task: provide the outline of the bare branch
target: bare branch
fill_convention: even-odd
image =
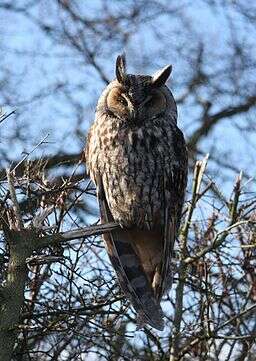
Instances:
[[[36,246],[36,249],[38,249],[58,244],[64,242],[85,237],[95,236],[104,233],[112,232],[111,231],[120,227],[121,226],[117,223],[112,222],[114,223],[110,223],[93,226],[90,226],[78,229],[72,231],[60,232],[56,234],[49,235],[38,238]]]

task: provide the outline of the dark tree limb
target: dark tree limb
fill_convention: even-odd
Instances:
[[[231,117],[246,112],[251,108],[256,105],[256,96],[250,96],[245,102],[233,107],[229,107],[222,110],[212,115],[207,114],[203,117],[203,121],[201,126],[192,135],[188,141],[187,146],[188,144],[188,149],[194,152],[195,151],[200,140],[208,135],[210,131],[214,128],[214,126],[218,124],[220,120]]]

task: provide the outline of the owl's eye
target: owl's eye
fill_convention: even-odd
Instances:
[[[121,96],[119,96],[118,99],[119,102],[125,106],[129,105],[128,104],[127,100],[123,97]]]

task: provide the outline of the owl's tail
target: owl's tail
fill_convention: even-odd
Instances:
[[[134,246],[135,240],[131,238],[135,233],[127,229],[122,229],[113,231],[109,234],[105,234],[103,237],[105,241],[110,259],[116,272],[122,289],[132,304],[138,314],[138,326],[141,326],[146,323],[159,330],[163,330],[164,326],[163,317],[163,313],[160,305],[157,301],[154,295],[149,276],[146,272],[143,262],[138,251]]]

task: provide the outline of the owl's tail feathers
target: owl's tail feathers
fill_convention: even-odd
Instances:
[[[130,300],[134,308],[138,314],[138,327],[142,327],[146,323],[159,330],[163,330],[164,327],[163,314],[160,304],[156,300],[148,278],[141,264],[141,262],[133,247],[130,239],[129,230],[122,229],[124,230],[116,230],[111,232],[111,234],[105,234],[104,237],[110,259],[117,274],[122,290]]]

